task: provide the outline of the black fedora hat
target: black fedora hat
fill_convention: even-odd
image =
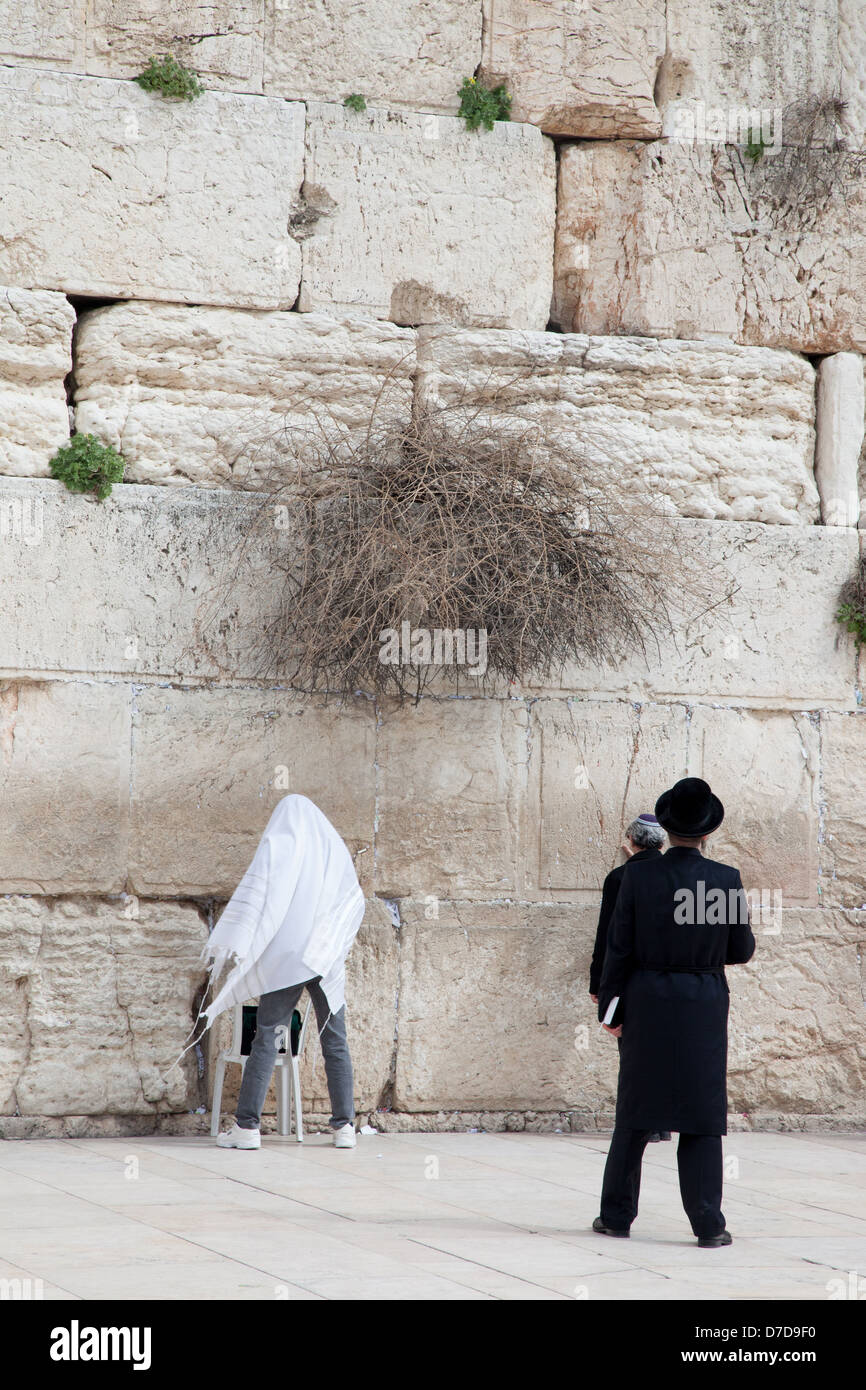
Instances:
[[[659,822],[665,830],[687,838],[696,838],[712,833],[724,820],[724,808],[721,802],[712,792],[708,784],[700,778],[689,777],[681,780],[660,796],[655,806],[655,814]]]

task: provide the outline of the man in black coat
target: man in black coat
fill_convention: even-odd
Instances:
[[[659,798],[654,811],[672,846],[660,857],[626,866],[610,927],[598,998],[599,1019],[603,1021],[615,997],[620,1000],[608,1030],[622,1039],[615,1127],[603,1179],[600,1214],[592,1228],[607,1235],[626,1236],[637,1213],[642,1156],[650,1131],[679,1131],[677,1156],[682,1201],[700,1246],[713,1247],[732,1243],[722,1212],[722,1137],[727,1131],[727,1024],[729,997],[724,965],[747,962],[756,948],[739,870],[703,857],[706,838],[721,825],[725,811],[704,780],[686,777]]]
[[[650,813],[641,813],[626,829],[621,847],[627,858],[626,862],[610,871],[603,882],[602,899],[590,969],[589,990],[592,1001],[597,1003],[606,948],[608,927],[611,920],[627,864],[641,862],[647,859],[660,857],[665,834],[655,815]],[[671,1139],[670,1132],[651,1132],[648,1137],[648,1143]]]

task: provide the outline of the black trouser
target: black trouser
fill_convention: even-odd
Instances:
[[[721,1208],[723,1167],[721,1136],[680,1133],[677,1154],[680,1190],[683,1204],[695,1235],[701,1237],[718,1235],[726,1228]],[[637,1215],[642,1159],[650,1131],[615,1128],[604,1172],[600,1214],[604,1224],[614,1229],[628,1229]]]

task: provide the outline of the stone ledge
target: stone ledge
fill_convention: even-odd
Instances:
[[[357,1114],[357,1122],[368,1123],[381,1134],[408,1133],[526,1132],[547,1134],[560,1132],[570,1134],[608,1140],[613,1130],[613,1113],[588,1116],[574,1112],[480,1112],[462,1111],[415,1113],[372,1111]],[[187,1113],[144,1117],[140,1115],[0,1116],[0,1140],[136,1137],[153,1135],[209,1137],[210,1114]],[[866,1138],[866,1113],[843,1120],[837,1115],[784,1113],[764,1111],[747,1116],[728,1114],[728,1145],[737,1133],[830,1134]],[[304,1112],[304,1127],[310,1133],[328,1133],[328,1112]],[[263,1116],[262,1133],[269,1138],[276,1138],[274,1118]],[[279,1142],[295,1144],[294,1135]],[[360,1142],[374,1143],[375,1135],[371,1137]],[[223,1112],[227,1122],[231,1112]]]

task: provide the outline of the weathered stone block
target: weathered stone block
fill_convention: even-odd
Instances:
[[[821,860],[821,898],[825,905],[860,909],[866,906],[866,803],[863,791],[863,768],[866,755],[866,710],[848,714],[825,714],[822,718],[823,795],[826,805],[824,832],[820,848]]]
[[[184,1045],[194,1017],[193,1000],[202,976],[197,958],[208,931],[195,907],[176,904],[121,904],[65,899],[52,906],[38,899],[8,898],[0,902],[0,989],[3,995],[3,1014],[15,1020],[3,1043],[1,1091],[4,1112],[37,1115],[138,1113],[194,1108],[197,1084],[194,1052],[170,1070]]]
[[[670,591],[673,632],[647,644],[646,655],[636,653],[602,667],[588,662],[567,667],[558,689],[595,696],[608,692],[641,701],[684,697],[753,704],[778,709],[857,708],[857,657],[853,642],[842,634],[834,619],[840,585],[855,572],[858,558],[858,532],[849,528],[776,526],[683,520],[676,525],[683,554],[702,571],[710,598],[697,600],[685,590]]]
[[[665,5],[659,0],[644,4],[628,0],[589,7],[575,0],[484,0],[484,47],[481,72],[488,85],[504,80],[513,98],[511,119],[532,122],[550,134],[600,138],[650,138],[661,134],[661,120],[653,95],[657,71],[665,53]]]
[[[288,220],[303,177],[303,105],[239,95],[207,93],[192,103],[167,102],[130,82],[72,76],[45,71],[4,68],[0,70],[0,121],[6,132],[0,156],[0,180],[6,192],[0,216],[0,283],[30,287],[47,287],[81,295],[143,298],[267,308],[290,308],[297,296],[301,250],[289,232]],[[202,255],[202,227],[207,226],[208,254]]]
[[[492,131],[468,132],[462,119],[379,109],[360,114],[334,104],[312,103],[307,106],[307,141],[302,213],[309,225],[303,243],[303,271],[298,309],[339,314],[352,311],[410,326],[422,322],[446,322],[467,326],[543,329],[549,319],[555,200],[555,155],[553,143],[531,125],[497,121]]]
[[[208,5],[188,0],[99,0],[90,0],[86,37],[86,72],[99,76],[132,77],[144,70],[151,56],[170,52],[182,63],[197,72],[206,88],[226,88],[256,93],[262,92],[263,35],[265,0],[218,0]]]
[[[257,483],[278,464],[281,439],[288,435],[294,448],[304,438],[356,436],[373,414],[408,419],[413,402],[414,333],[387,323],[361,319],[338,321],[318,314],[274,313],[132,302],[83,314],[76,339],[76,427],[114,444],[125,455],[128,481],[208,485]]]
[[[689,775],[706,779],[726,807],[725,821],[709,842],[708,856],[739,867],[746,890],[760,891],[762,903],[773,904],[778,893],[783,904],[795,902],[817,905],[817,852],[819,829],[819,733],[816,717],[801,713],[781,713],[697,707],[693,710],[689,728]]]
[[[283,690],[183,690],[147,687],[137,691],[133,719],[133,742],[130,880],[133,890],[144,895],[230,896],[249,864],[271,813],[281,797],[293,791],[308,796],[322,808],[356,856],[359,874],[370,877],[374,818],[375,719],[370,708],[313,708]]]
[[[48,474],[48,460],[69,438],[69,416],[64,381],[71,368],[71,340],[76,315],[64,295],[7,288],[0,293],[0,472],[11,475]]]
[[[441,904],[439,921],[416,920],[403,926],[401,963],[395,1108],[414,1112],[453,1108],[464,1110],[562,1110],[585,1106],[609,1111],[615,1098],[617,1055],[615,1040],[600,1032],[588,989],[589,962],[595,933],[596,909]]]
[[[740,342],[821,354],[866,347],[866,189],[857,154],[817,149],[752,159],[734,145],[671,141],[644,144],[625,141],[578,143],[563,149],[560,158],[554,293],[551,318],[565,331],[688,339],[720,334]]]
[[[866,13],[860,0],[838,0],[838,45],[840,60],[840,92],[844,105],[841,117],[843,128],[850,143],[855,146],[862,146],[866,137]]]
[[[822,359],[818,372],[815,467],[816,482],[821,496],[821,516],[825,525],[857,526],[860,514],[859,467],[864,435],[864,357],[851,353],[838,353]]]
[[[844,1117],[853,1126],[865,1123],[866,1057],[862,1040],[862,997],[858,960],[864,937],[864,921],[843,914],[820,911],[783,912],[779,934],[756,931],[756,952],[749,964],[727,970],[731,996],[729,1056],[729,1108],[732,1116],[744,1112],[753,1120],[763,1112]]]
[[[272,564],[286,534],[257,521],[258,499],[238,493],[118,485],[103,504],[88,496],[70,494],[61,482],[4,479],[0,483],[0,516],[17,515],[23,524],[0,543],[0,580],[7,601],[0,625],[0,675],[78,673],[119,676],[210,677],[228,674],[235,680],[257,675],[262,657],[261,636],[280,602],[280,578]]]
[[[378,764],[376,892],[388,898],[433,895],[452,897],[505,896],[514,891],[518,882],[519,806],[525,773],[527,716],[522,706],[499,701],[465,700],[428,700],[386,715],[379,730],[377,757]]]
[[[664,118],[664,134],[672,134],[684,128],[687,118],[712,127],[724,113],[724,127],[736,133],[740,120],[745,124],[747,112],[754,113],[768,140],[795,140],[798,136],[792,108],[807,94],[836,94],[840,79],[837,12],[839,0],[813,0],[807,5],[798,0],[781,0],[775,4],[771,23],[766,8],[755,0],[748,0],[733,11],[728,0],[710,0],[698,8],[688,0],[667,0],[667,45],[655,93]],[[830,125],[824,138],[832,138]]]
[[[0,55],[4,62],[41,64],[48,67],[82,67],[84,54],[84,20],[86,0],[4,0],[0,17]]]
[[[355,92],[363,94],[369,106],[457,113],[461,81],[475,71],[481,54],[481,16],[477,0],[402,0],[385,11],[370,0],[348,5],[333,5],[321,0],[299,6],[288,0],[268,0],[267,38],[265,48],[265,91],[272,95],[313,101],[335,101]]]
[[[716,343],[541,333],[472,332],[427,325],[418,330],[419,390],[433,403],[471,414],[479,410],[503,427],[532,425],[582,454],[626,492],[639,481],[672,510],[686,516],[788,523],[814,522],[818,515],[818,498],[813,474],[815,370],[794,353]]]
[[[0,843],[0,888],[4,893],[116,892],[125,886],[128,837],[130,736],[129,689],[124,685],[50,681],[44,683],[10,682],[0,686],[0,783],[4,828]]]
[[[638,706],[616,702],[568,701],[541,701],[532,708],[532,759],[538,779],[536,793],[527,806],[527,842],[537,842],[537,863],[528,866],[532,884],[540,892],[577,889],[599,889],[608,870],[621,861],[618,852],[625,827],[640,811],[652,810],[661,791],[686,774],[687,744],[686,710],[681,706]]]

